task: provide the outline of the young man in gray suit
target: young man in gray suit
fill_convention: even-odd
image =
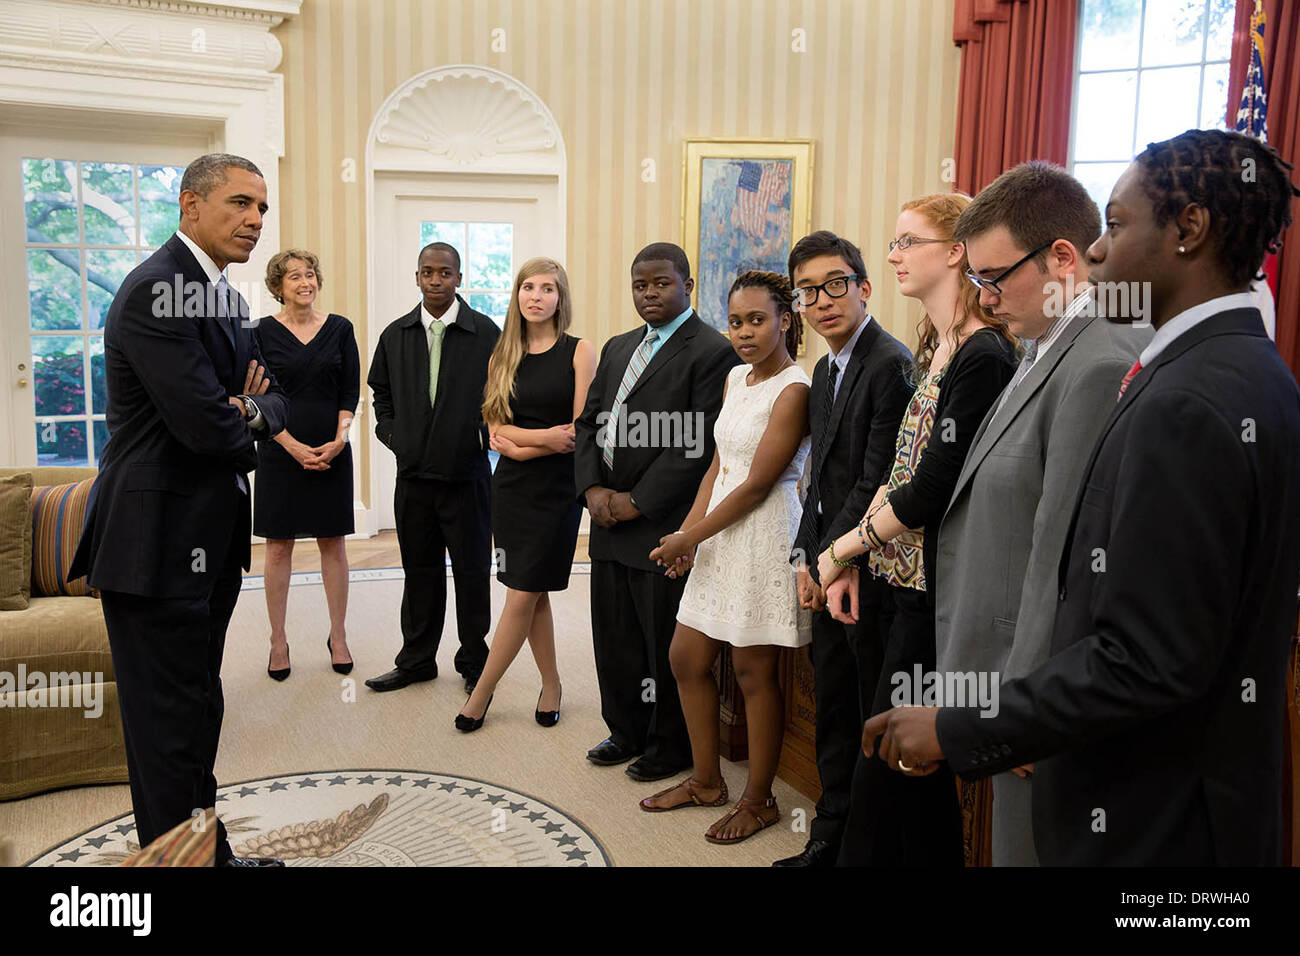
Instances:
[[[956,225],[953,238],[964,242],[982,306],[1006,320],[1011,331],[1025,341],[1025,354],[1014,376],[977,431],[939,531],[936,582],[936,643],[939,674],[972,672],[994,682],[1026,675],[1047,658],[1056,606],[1056,571],[1080,477],[1124,376],[1152,334],[1148,323],[1117,326],[1096,314],[1113,297],[1091,284],[1084,252],[1101,234],[1098,210],[1082,185],[1063,169],[1037,160],[1004,172],[972,201]],[[993,776],[993,864],[1036,865],[1030,807],[1032,767]],[[1147,300],[1129,296],[1130,310]]]

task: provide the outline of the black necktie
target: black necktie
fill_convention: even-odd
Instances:
[[[817,510],[817,515],[821,514],[821,504],[819,482],[821,467],[827,454],[826,443],[830,437],[830,424],[835,398],[835,388],[839,373],[839,365],[834,359],[828,357],[828,368],[827,383],[822,402],[823,410],[821,427],[818,440],[813,449],[814,468],[806,501],[812,504]],[[818,521],[818,532],[820,535],[820,521]]]

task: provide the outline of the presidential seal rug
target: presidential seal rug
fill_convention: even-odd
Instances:
[[[236,856],[279,858],[290,866],[609,866],[609,860],[599,841],[575,819],[535,797],[485,781],[416,771],[367,769],[279,775],[224,786],[218,791],[216,811],[225,825]],[[29,861],[28,866],[114,866],[138,849],[133,815],[127,814],[97,826]]]

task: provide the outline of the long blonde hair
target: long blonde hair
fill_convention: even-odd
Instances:
[[[1014,346],[1018,343],[1003,321],[987,313],[979,304],[980,290],[965,278],[969,263],[964,249],[958,266],[959,288],[955,320],[949,332],[954,351],[963,339],[963,332],[972,319],[996,330]],[[904,203],[899,212],[915,210],[922,215],[935,227],[939,238],[951,239],[957,221],[963,211],[973,200],[963,193],[940,193],[924,196]],[[915,370],[918,380],[928,374],[932,358],[940,343],[940,335],[931,317],[924,312],[917,328],[918,341],[915,351]]]
[[[555,275],[558,295],[556,310],[552,318],[557,336],[563,336],[571,324],[571,302],[567,274],[559,263],[547,257],[536,257],[525,262],[520,269],[514,282],[503,330],[489,360],[482,412],[483,419],[490,425],[511,424],[510,398],[515,394],[515,381],[518,368],[527,350],[527,327],[519,306],[518,295],[523,282],[538,275]]]

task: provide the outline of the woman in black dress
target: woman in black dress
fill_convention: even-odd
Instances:
[[[553,621],[547,592],[567,589],[581,513],[575,487],[573,422],[582,411],[595,370],[596,356],[592,343],[565,334],[572,318],[566,271],[553,260],[535,257],[522,266],[515,281],[504,327],[490,361],[482,413],[491,433],[491,447],[501,455],[492,480],[492,526],[498,564],[498,580],[507,587],[506,601],[493,638],[488,658],[475,689],[454,722],[465,733],[480,728],[495,687],[527,638],[542,678],[542,688],[536,708],[536,722],[549,727],[558,722],[561,688],[556,664]]]
[[[263,358],[290,400],[288,426],[271,440],[258,442],[253,532],[266,538],[265,591],[271,630],[270,677],[281,681],[289,675],[290,664],[285,622],[294,543],[297,538],[315,538],[321,557],[322,577],[330,616],[329,649],[334,670],[346,674],[353,668],[346,642],[345,621],[349,574],[344,538],[354,530],[351,452],[347,437],[360,393],[359,357],[352,324],[342,316],[313,308],[322,280],[317,256],[304,250],[291,249],[277,254],[268,264],[265,283],[272,296],[285,307],[277,314],[261,318],[254,330]]]

